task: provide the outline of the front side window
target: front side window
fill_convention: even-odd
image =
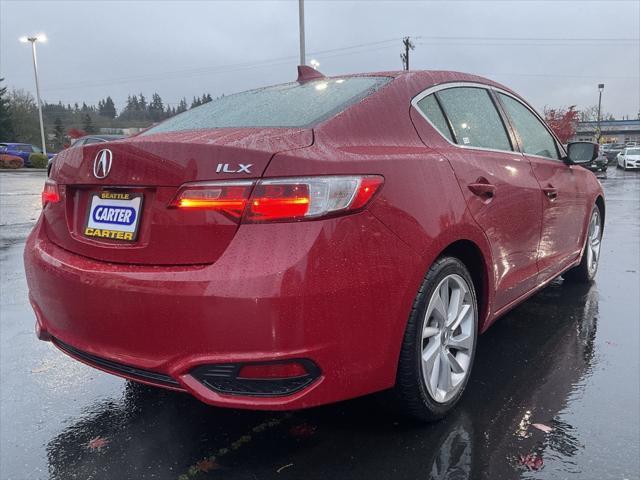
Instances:
[[[487,90],[483,88],[469,87],[455,87],[437,92],[438,98],[445,114],[448,118],[452,127],[454,135],[459,145],[509,151],[513,150],[504,125],[494,104]]]
[[[454,142],[450,129],[439,105],[433,93],[417,102],[417,107],[429,120],[436,129],[444,136],[452,142]]]
[[[523,153],[554,159],[560,158],[555,140],[546,128],[536,116],[526,107],[522,103],[507,95],[499,93],[500,98],[513,124],[513,125],[519,136]]]
[[[42,150],[38,147],[34,145],[31,145],[31,151],[35,153],[42,153]]]
[[[302,83],[296,82],[253,90],[221,97],[169,119],[146,131],[141,135],[190,130],[224,128],[310,127],[333,116],[369,95],[390,81],[389,77],[371,77],[324,78]]]

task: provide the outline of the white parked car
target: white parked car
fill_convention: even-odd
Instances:
[[[640,169],[640,147],[633,147],[631,148],[626,148],[621,152],[617,156],[617,166],[625,170],[630,169]]]

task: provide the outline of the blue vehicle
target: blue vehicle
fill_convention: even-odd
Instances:
[[[42,153],[42,150],[38,147],[34,145],[22,143],[0,142],[0,154],[5,154],[17,156],[23,159],[25,167],[31,167],[31,163],[28,157],[33,153]],[[46,156],[50,159],[55,155],[49,152]]]

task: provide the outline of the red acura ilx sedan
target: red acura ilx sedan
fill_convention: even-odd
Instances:
[[[604,194],[594,174],[576,165],[597,157],[597,145],[578,141],[565,149],[539,115],[515,92],[490,80],[467,74],[437,71],[396,72],[328,77],[302,66],[297,81],[223,97],[162,122],[133,138],[68,150],[59,154],[42,194],[43,211],[25,246],[25,265],[38,336],[85,364],[136,381],[188,393],[214,406],[276,410],[305,408],[393,388],[398,402],[410,416],[428,420],[439,418],[456,405],[470,377],[478,336],[500,316],[558,276],[588,283],[596,274],[605,213]]]

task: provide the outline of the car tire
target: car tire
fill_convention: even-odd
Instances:
[[[569,270],[562,275],[565,280],[577,283],[589,283],[593,281],[597,272],[599,262],[603,229],[603,220],[602,213],[599,207],[595,205],[592,210],[586,238],[581,260],[579,265]]]
[[[453,409],[463,393],[470,375],[475,355],[478,332],[478,305],[473,281],[465,265],[458,258],[446,256],[438,259],[430,268],[421,285],[413,305],[406,328],[401,350],[394,392],[396,402],[402,414],[421,421],[436,421]],[[448,315],[440,313],[446,310]]]

